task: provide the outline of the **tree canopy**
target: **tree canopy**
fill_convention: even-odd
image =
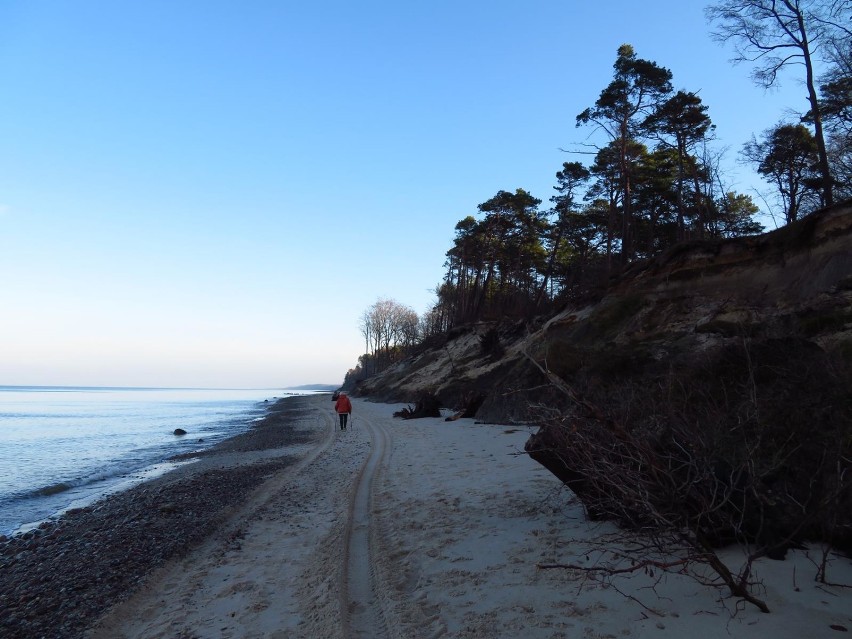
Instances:
[[[751,196],[731,189],[720,166],[721,151],[713,149],[715,126],[698,92],[674,87],[673,72],[653,61],[640,58],[629,43],[618,47],[612,76],[593,105],[576,116],[576,124],[602,132],[603,144],[595,147],[590,164],[565,161],[557,171],[548,205],[523,188],[499,190],[456,224],[452,246],[447,250],[444,277],[435,290],[436,300],[422,317],[392,300],[380,300],[363,314],[361,328],[367,349],[361,363],[362,374],[388,366],[427,339],[457,325],[482,320],[525,319],[548,313],[566,302],[598,294],[609,275],[636,260],[651,257],[686,239],[733,237],[761,233],[764,227],[755,219],[760,211]],[[852,1],[839,0],[723,0],[706,9],[708,18],[717,25],[716,38],[736,43],[737,61],[755,63],[754,79],[770,87],[788,65],[801,63],[808,89],[808,109],[799,122],[780,122],[745,144],[741,154],[772,187],[774,196],[765,199],[787,224],[832,201],[835,192],[852,196],[852,39],[846,26],[852,17]],[[817,55],[824,62],[825,73],[818,80],[814,64]]]

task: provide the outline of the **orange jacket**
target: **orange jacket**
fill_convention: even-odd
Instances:
[[[344,395],[340,395],[335,404],[335,409],[337,413],[352,413],[352,406],[348,396]]]

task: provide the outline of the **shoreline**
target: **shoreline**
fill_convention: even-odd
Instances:
[[[437,418],[402,420],[391,415],[402,406],[354,399],[351,427],[339,432],[330,401],[315,403],[315,417],[326,425],[326,438],[295,466],[277,475],[240,509],[238,519],[200,547],[156,574],[136,593],[103,615],[86,639],[347,639],[354,637],[385,637],[389,639],[555,639],[584,638],[681,639],[686,636],[755,639],[829,638],[852,628],[852,563],[848,557],[830,556],[829,576],[835,585],[814,582],[817,549],[791,552],[785,561],[756,560],[751,578],[772,612],[766,615],[701,576],[654,570],[596,576],[627,539],[613,522],[589,522],[580,503],[558,479],[523,452],[532,428]],[[720,549],[720,559],[733,568],[743,564],[743,547]]]
[[[752,577],[772,612],[768,615],[735,599],[723,588],[707,586],[711,580],[674,571],[643,571],[595,576],[627,539],[611,522],[590,522],[571,491],[522,451],[532,428],[437,418],[402,420],[391,417],[400,406],[356,399],[348,431],[339,431],[329,397],[319,395],[271,412],[268,431],[229,444],[188,468],[199,469],[147,487],[121,509],[111,502],[80,518],[86,525],[73,532],[70,523],[53,549],[48,535],[26,560],[28,587],[9,598],[6,568],[0,565],[0,604],[17,622],[0,617],[0,636],[102,639],[343,639],[357,636],[396,639],[566,639],[570,637],[654,639],[727,636],[735,639],[829,637],[852,628],[852,560],[833,554],[828,567],[832,585],[814,582],[818,549],[791,552],[785,561],[757,560]],[[720,559],[732,568],[742,563],[744,548],[720,549]],[[271,449],[263,443],[291,441],[303,442]]]
[[[38,527],[45,521],[55,520],[68,510],[89,506],[111,494],[123,491],[167,473],[199,452],[251,429],[255,420],[262,420],[276,401],[290,395],[256,390],[161,389],[111,388],[106,393],[97,388],[59,387],[53,392],[22,386],[8,394],[0,392],[0,400],[8,400],[9,426],[0,438],[0,457],[9,467],[0,492],[0,542]],[[169,459],[181,453],[194,453],[174,461]]]
[[[131,594],[147,575],[173,558],[180,557],[215,532],[231,512],[271,475],[294,463],[318,435],[299,419],[316,396],[295,394],[273,401],[262,419],[243,432],[190,455],[178,455],[168,461],[198,459],[119,492],[112,493],[82,508],[71,509],[54,520],[47,520],[32,529],[0,542],[0,608],[6,612],[0,620],[0,635],[11,637],[78,637],[102,612]]]

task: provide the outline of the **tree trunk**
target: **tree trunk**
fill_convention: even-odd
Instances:
[[[831,206],[833,202],[833,183],[826,148],[819,102],[815,86],[813,66],[803,14],[799,11],[797,16],[799,29],[802,36],[802,42],[801,47],[806,69],[806,83],[814,126],[819,158],[819,167],[822,180],[822,192],[823,206]]]

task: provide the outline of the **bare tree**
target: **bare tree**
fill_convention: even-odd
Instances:
[[[374,328],[373,318],[369,309],[363,312],[360,322],[360,330],[365,340],[365,355],[375,352],[378,348],[377,337]],[[363,364],[364,373],[369,376],[377,371],[371,369],[372,360],[365,356]]]
[[[833,181],[828,160],[820,104],[816,88],[815,60],[820,55],[822,46],[826,46],[825,55],[829,54],[829,45],[836,40],[836,33],[845,31],[841,21],[849,17],[851,3],[843,1],[811,0],[724,0],[708,7],[705,12],[709,21],[717,23],[717,29],[712,35],[720,42],[733,42],[735,47],[734,63],[748,62],[757,63],[751,76],[758,85],[768,88],[776,85],[782,69],[795,65],[803,66],[810,110],[818,149],[823,205],[833,204]]]
[[[836,183],[834,196],[838,198],[848,198],[852,193],[852,34],[841,31],[833,41],[826,56],[829,66],[821,81],[821,113],[827,137],[827,151]]]
[[[374,370],[365,372],[369,374],[380,371],[398,359],[399,355],[415,344],[419,336],[420,319],[415,311],[391,299],[379,299],[363,313],[360,324],[360,330],[365,339],[368,358]]]

